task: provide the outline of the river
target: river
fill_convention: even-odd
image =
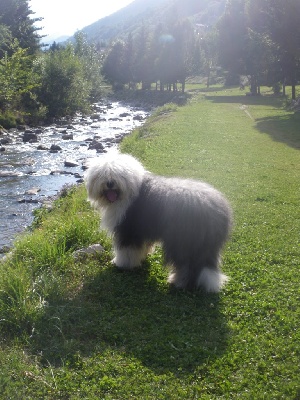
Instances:
[[[17,235],[24,231],[33,222],[33,210],[45,203],[59,192],[64,185],[82,182],[84,165],[87,159],[100,156],[111,148],[117,147],[121,139],[135,128],[143,124],[148,113],[142,109],[133,107],[117,102],[102,102],[94,105],[94,113],[88,117],[78,115],[71,119],[63,119],[54,124],[24,131],[20,130],[11,130],[0,135],[0,252],[5,248],[11,246]],[[31,141],[25,141],[32,136]]]

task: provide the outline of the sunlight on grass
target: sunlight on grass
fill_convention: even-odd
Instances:
[[[73,189],[56,202],[52,210],[38,210],[32,231],[19,238],[11,255],[1,264],[0,289],[0,326],[2,349],[0,353],[0,390],[5,398],[82,399],[231,399],[297,399],[300,393],[299,368],[300,352],[299,261],[299,175],[300,169],[298,116],[283,108],[283,100],[267,95],[252,99],[237,89],[212,88],[206,92],[201,87],[184,107],[169,105],[159,109],[145,125],[122,142],[122,150],[136,155],[150,171],[161,174],[195,178],[205,180],[223,191],[233,206],[235,219],[234,229],[223,258],[223,271],[232,278],[220,295],[207,295],[201,292],[190,293],[170,288],[166,280],[167,275],[159,246],[147,259],[142,268],[131,272],[119,272],[111,264],[111,242],[99,229],[99,217],[88,206],[84,186]],[[78,260],[73,257],[74,251],[97,242],[104,246],[103,254]]]

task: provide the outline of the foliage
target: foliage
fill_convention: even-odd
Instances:
[[[39,49],[39,43],[40,37],[36,32],[40,29],[34,26],[34,24],[40,18],[31,18],[32,12],[30,8],[28,0],[1,0],[0,5],[0,22],[5,26],[12,38],[16,39],[22,49],[26,49],[31,54],[35,54]],[[11,56],[14,50],[1,41],[1,35],[0,37],[0,44],[2,44],[0,51],[0,57],[4,57],[4,50]]]
[[[300,29],[298,16],[300,12],[300,4],[298,0],[286,0],[284,3],[277,0],[273,2],[269,1],[270,21],[270,35],[275,44],[278,46],[278,52],[279,60],[282,72],[282,83],[284,84],[288,82],[292,85],[292,99],[296,98],[295,88],[297,82],[300,78]]]
[[[86,110],[88,105],[87,100],[89,92],[89,88],[84,80],[83,69],[82,65],[79,60],[75,55],[72,46],[68,45],[67,47],[55,52],[49,52],[40,57],[39,62],[39,68],[41,76],[41,86],[39,92],[39,97],[42,103],[47,106],[49,117],[61,117],[65,115],[72,115],[79,110]]]
[[[16,38],[12,46],[13,52],[11,56],[6,53],[4,57],[0,61],[0,107],[4,109],[6,108],[14,110],[24,111],[23,102],[24,96],[29,95],[39,86],[39,79],[32,69],[33,61],[33,57],[28,54],[27,50],[20,47]]]
[[[286,85],[292,85],[292,99],[296,97],[296,85],[300,77],[300,30],[297,17],[300,11],[298,0],[277,1],[269,0],[231,0],[226,3],[225,11],[216,28],[204,24],[208,21],[214,25],[225,5],[225,0],[217,2],[192,0],[156,3],[134,2],[125,9],[131,11],[131,17],[121,24],[124,15],[122,9],[110,20],[120,22],[120,26],[113,28],[112,32],[122,31],[122,35],[109,47],[105,57],[97,47],[97,43],[88,42],[86,35],[80,31],[75,34],[74,43],[66,46],[54,44],[45,53],[39,53],[39,38],[28,0],[2,0],[0,6],[0,107],[2,114],[7,111],[16,113],[16,119],[20,114],[29,122],[37,122],[41,119],[88,111],[90,103],[101,97],[101,69],[107,81],[115,88],[135,88],[150,89],[153,83],[156,89],[174,91],[180,89],[184,92],[187,76],[207,76],[207,86],[211,85],[211,76],[223,68],[227,84],[237,83],[243,75],[249,77],[251,94],[258,95],[262,84],[273,87],[276,94],[281,87],[284,95]]]
[[[298,0],[277,1],[267,0],[232,0],[227,3],[225,12],[218,24],[219,36],[219,57],[221,65],[228,70],[231,76],[235,74],[249,75],[251,79],[251,94],[258,94],[260,85],[268,83],[271,87],[280,81],[284,84],[289,81],[293,89],[292,97],[295,98],[295,84],[299,78],[300,50],[299,44],[300,30],[297,17],[300,11],[300,4]]]
[[[188,75],[194,72],[196,63],[194,54],[196,54],[197,44],[194,38],[194,32],[191,23],[186,20],[179,19],[172,22],[166,31],[162,24],[158,24],[152,32],[148,31],[143,24],[134,38],[131,33],[125,41],[118,41],[113,44],[106,57],[103,65],[102,72],[105,78],[115,86],[127,84],[131,87],[135,87],[137,83],[142,83],[142,89],[150,88],[152,83],[160,82],[160,89],[163,90],[166,84],[169,89],[173,84],[173,89],[177,90],[177,82],[181,83],[182,89],[184,92],[185,81]]]
[[[84,79],[88,84],[89,88],[89,102],[99,100],[102,93],[101,92],[102,74],[101,76],[102,56],[97,50],[94,44],[88,42],[85,35],[81,32],[77,32],[75,35],[74,53],[79,59],[83,67],[83,71]]]
[[[3,112],[0,112],[0,127],[4,127],[7,129],[9,129],[15,127],[17,123],[17,119],[15,114],[8,110],[7,110]]]
[[[93,45],[87,43],[82,33],[76,34],[74,46],[70,44],[66,47],[52,46],[51,51],[38,53],[40,36],[35,32],[39,29],[33,26],[36,19],[30,19],[32,13],[28,4],[28,0],[16,0],[12,1],[2,0],[0,6],[0,107],[3,116],[6,112],[24,116],[26,122],[35,123],[50,117],[59,117],[68,114],[73,114],[79,111],[87,111],[91,102],[95,101],[100,98],[101,75],[100,71],[101,65],[101,57]]]
[[[299,288],[298,281],[299,259],[299,214],[298,210],[299,162],[299,115],[283,110],[282,99],[269,96],[252,97],[242,95],[239,89],[195,87],[202,92],[183,107],[166,106],[158,111],[142,135],[130,136],[121,146],[139,157],[147,169],[156,173],[201,179],[211,183],[225,193],[234,208],[235,224],[232,237],[224,252],[223,269],[232,278],[219,296],[198,292],[193,293],[170,289],[159,246],[141,268],[131,272],[119,272],[110,263],[111,255],[110,240],[98,230],[100,217],[92,211],[86,201],[86,190],[81,186],[56,201],[52,209],[40,211],[34,230],[19,238],[13,251],[1,265],[0,286],[0,369],[0,389],[3,398],[28,399],[197,399],[295,399],[299,397]],[[73,251],[97,242],[106,249],[102,254],[84,259],[74,259]]]
[[[34,56],[29,55],[27,50],[21,48],[16,39],[11,47],[11,56],[7,52],[0,62],[0,108],[23,114],[27,120],[32,122],[42,120],[46,117],[57,117],[74,114],[78,111],[88,111],[90,103],[99,99],[101,93],[100,89],[102,80],[100,70],[101,60],[94,46],[87,44],[79,34],[75,43]]]

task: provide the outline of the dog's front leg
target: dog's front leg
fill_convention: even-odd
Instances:
[[[119,268],[126,269],[132,269],[140,266],[142,262],[146,257],[148,252],[149,246],[143,245],[145,246],[137,247],[133,246],[123,247],[115,247],[114,250],[115,254],[115,258],[111,261]]]

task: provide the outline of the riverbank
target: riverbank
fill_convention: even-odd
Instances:
[[[165,91],[153,90],[133,90],[126,89],[114,92],[107,93],[108,98],[115,101],[120,101],[135,107],[138,107],[149,110],[153,110],[155,108],[163,106],[168,103],[173,103],[178,105],[182,105],[186,104],[188,99],[191,98],[191,94],[187,92],[182,93],[181,91],[171,91],[163,90]]]
[[[224,253],[222,269],[231,279],[220,295],[184,292],[170,288],[166,280],[167,275],[159,247],[149,256],[142,269],[129,273],[119,273],[111,264],[111,242],[99,229],[99,217],[89,207],[83,185],[56,202],[52,212],[42,211],[36,222],[36,229],[18,242],[10,259],[1,264],[0,291],[1,338],[0,363],[1,371],[0,390],[8,398],[93,398],[124,399],[128,398],[215,399],[225,398],[236,399],[284,398],[293,400],[299,396],[299,265],[299,165],[299,116],[283,109],[280,99],[272,97],[249,98],[236,90],[225,90],[216,86],[206,93],[203,87],[187,106],[170,108],[156,115],[122,142],[122,150],[136,155],[149,170],[160,174],[190,177],[207,181],[223,192],[232,204],[235,220],[233,233]],[[79,259],[74,257],[75,251],[98,242],[104,247],[104,252]]]
[[[65,184],[73,184],[82,182],[84,168],[87,159],[105,152],[110,148],[117,147],[121,140],[135,128],[143,124],[150,112],[140,107],[114,100],[107,100],[94,104],[93,112],[90,116],[78,115],[72,118],[64,118],[56,121],[49,125],[34,127],[23,126],[0,133],[0,223],[1,227],[0,236],[0,249],[7,250],[11,244],[15,235],[23,231],[32,221],[32,211],[41,205],[45,204],[58,193]]]
[[[31,126],[21,125],[10,130],[0,129],[0,224],[3,228],[0,232],[0,254],[8,252],[15,237],[29,226],[33,219],[32,212],[41,205],[48,205],[50,199],[54,198],[64,185],[81,183],[86,159],[99,153],[107,151],[111,147],[117,146],[125,136],[135,128],[143,124],[146,119],[154,109],[167,103],[185,104],[190,94],[180,92],[164,91],[125,90],[114,92],[107,90],[105,99],[93,105],[93,112],[89,115],[81,115],[55,120],[47,125]]]

